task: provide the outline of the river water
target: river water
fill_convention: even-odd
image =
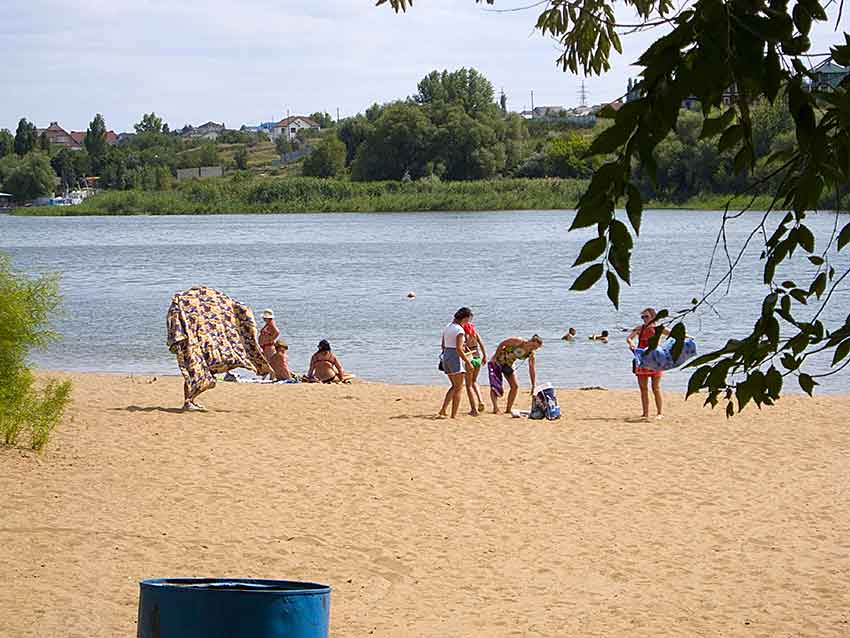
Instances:
[[[165,315],[174,292],[201,284],[215,287],[256,309],[273,308],[290,348],[290,365],[303,372],[319,338],[327,338],[347,368],[368,380],[404,383],[443,383],[437,364],[441,330],[458,306],[468,305],[489,348],[507,336],[540,334],[546,343],[538,356],[538,379],[565,387],[632,387],[631,360],[622,330],[637,325],[642,307],[681,309],[702,291],[721,216],[717,211],[667,211],[645,211],[642,233],[633,256],[633,286],[623,287],[619,312],[611,306],[602,287],[581,294],[567,291],[577,272],[569,268],[590,232],[567,233],[573,215],[569,211],[432,213],[86,217],[0,217],[0,250],[11,255],[15,269],[31,273],[60,272],[65,313],[54,322],[63,339],[33,357],[35,365],[51,369],[140,373],[179,373],[165,342]],[[748,332],[763,297],[758,245],[746,252],[729,292],[688,322],[688,333],[695,337],[702,352]],[[750,213],[728,226],[729,248],[739,248],[760,214]],[[843,319],[850,308],[850,290],[846,285],[834,295],[825,320]],[[827,236],[835,223],[835,214],[821,213],[808,221],[818,238]],[[815,267],[800,259],[781,275],[808,282]],[[825,391],[850,392],[850,373],[842,373],[823,381]],[[685,387],[687,372],[671,372],[664,377],[666,387]],[[586,335],[606,329],[612,334],[609,344],[589,342]],[[558,339],[572,325],[578,330],[578,341],[568,344]],[[849,252],[834,257],[836,270],[847,267]],[[416,291],[415,301],[406,299],[407,291]]]

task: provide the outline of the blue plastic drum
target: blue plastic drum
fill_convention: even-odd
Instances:
[[[138,620],[138,638],[328,638],[329,627],[330,587],[315,583],[271,580],[231,579],[168,578],[141,581]]]

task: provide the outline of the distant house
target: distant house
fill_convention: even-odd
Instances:
[[[225,131],[225,126],[223,122],[221,124],[211,121],[196,127],[189,125],[184,126],[181,132],[181,136],[192,139],[203,139],[214,140],[218,138],[220,134]]]
[[[45,134],[50,144],[66,148],[70,148],[74,150],[78,150],[83,146],[76,142],[67,131],[54,121],[45,129],[37,129],[38,136]]]
[[[86,131],[76,131],[68,132],[56,122],[51,122],[49,126],[45,129],[37,129],[38,135],[45,134],[50,144],[73,150],[81,150],[84,146]],[[106,132],[106,139],[108,144],[113,145],[118,142],[119,136],[112,130]]]
[[[842,66],[829,59],[828,59],[811,70],[812,78],[811,87],[813,90],[826,91],[830,91],[836,88],[850,73],[850,68]]]
[[[317,122],[310,118],[305,116],[292,116],[283,119],[275,124],[270,131],[271,140],[275,140],[284,135],[290,140],[294,139],[299,131],[304,129],[321,130],[321,126]]]
[[[83,147],[87,131],[73,131],[69,134],[79,148]],[[111,130],[106,132],[106,142],[110,145],[114,145],[118,143],[120,136]]]

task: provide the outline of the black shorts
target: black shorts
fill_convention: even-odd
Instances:
[[[513,367],[509,365],[505,364],[501,364],[500,368],[503,375],[507,378],[514,376],[515,371]]]

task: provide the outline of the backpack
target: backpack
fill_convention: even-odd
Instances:
[[[537,390],[532,400],[532,406],[529,418],[539,420],[546,419],[551,421],[559,419],[561,415],[561,411],[554,390],[550,384],[544,384],[535,388]]]

